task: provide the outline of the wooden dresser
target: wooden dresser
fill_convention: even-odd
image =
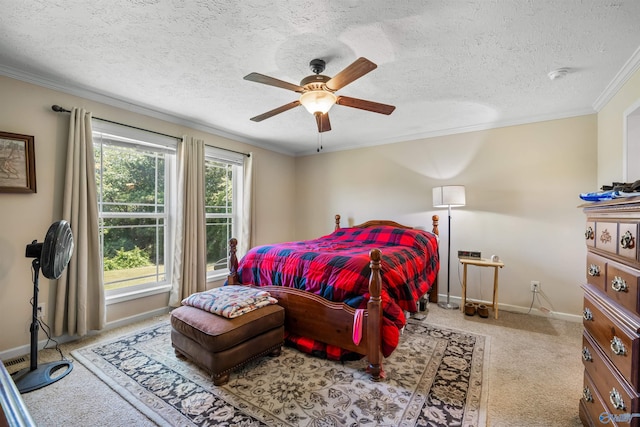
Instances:
[[[582,360],[584,365],[584,376],[583,395],[580,400],[579,411],[582,423],[587,426],[622,425],[640,426],[640,418],[630,415],[640,413],[640,292],[639,288],[640,262],[638,247],[638,238],[640,219],[640,197],[606,202],[596,202],[580,206],[586,214],[585,240],[587,245],[586,274],[586,283],[583,287],[584,291]]]

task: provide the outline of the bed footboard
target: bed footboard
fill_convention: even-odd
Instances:
[[[368,370],[373,380],[380,380],[382,373],[381,332],[382,324],[381,285],[380,267],[381,251],[374,248],[370,253],[370,260],[371,272],[369,284],[370,299],[367,304],[367,310],[363,313],[362,326],[362,338],[357,345],[353,340],[353,332],[356,310],[346,304],[333,302],[314,294],[300,289],[277,286],[267,286],[260,288],[269,291],[272,295],[285,310],[285,330],[300,336],[308,337],[327,344],[334,345],[343,349],[365,355],[368,362]],[[230,239],[230,255],[228,284],[238,284],[237,272],[238,264],[236,252],[237,239]]]

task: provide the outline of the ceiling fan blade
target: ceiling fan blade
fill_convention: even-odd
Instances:
[[[328,81],[327,81],[326,85],[330,90],[336,91],[377,68],[376,64],[363,57],[360,57]]]
[[[245,80],[251,81],[264,84],[273,86],[297,92],[303,92],[303,87],[271,77],[261,74],[253,72],[244,77]]]
[[[331,127],[328,113],[321,114],[319,112],[315,114],[319,134],[320,133],[332,130],[331,129]]]
[[[255,122],[259,122],[276,115],[289,110],[299,105],[301,103],[297,100],[279,107],[257,116],[251,118],[250,120]]]
[[[336,104],[345,106],[369,111],[387,115],[391,114],[395,110],[395,106],[359,99],[350,97],[342,96],[338,96],[337,99]]]

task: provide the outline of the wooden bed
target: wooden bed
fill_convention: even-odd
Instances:
[[[382,279],[380,271],[381,253],[380,249],[372,249],[369,253],[371,272],[369,280],[369,299],[362,320],[362,338],[358,345],[353,342],[353,329],[356,310],[344,303],[332,302],[315,294],[295,288],[276,286],[266,286],[261,288],[270,292],[285,310],[285,330],[297,335],[307,337],[366,356],[368,361],[368,371],[373,379],[377,381],[384,377],[382,366],[381,336],[382,318],[381,291]],[[237,239],[231,239],[228,284],[239,284],[238,275],[238,260],[236,254]],[[386,220],[372,220],[353,227],[362,228],[381,226],[390,226],[407,229],[414,228]],[[438,302],[437,278],[430,288],[428,297],[430,302]],[[434,214],[432,234],[438,235],[438,216]],[[335,215],[335,230],[340,230],[340,215]]]

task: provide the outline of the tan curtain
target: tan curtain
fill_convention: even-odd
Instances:
[[[173,307],[178,307],[183,299],[194,293],[206,290],[206,251],[205,194],[204,184],[205,168],[204,141],[190,137],[185,136],[178,147],[178,198],[174,239],[174,247],[175,251],[172,286],[169,303]]]
[[[241,233],[238,245],[238,256],[240,257],[245,254],[252,246],[253,202],[253,166],[254,154],[249,152],[249,156],[244,156],[243,172],[244,170],[243,183],[243,191],[242,218]]]
[[[102,278],[99,239],[97,193],[95,177],[95,163],[92,138],[91,113],[81,109],[73,108],[70,115],[70,121],[67,151],[65,185],[63,199],[63,210],[62,217],[69,222],[74,237],[74,252],[69,264],[58,281],[56,292],[56,300],[54,318],[54,335],[59,336],[65,332],[65,322],[67,335],[85,336],[88,331],[104,329],[105,322],[105,299]]]

